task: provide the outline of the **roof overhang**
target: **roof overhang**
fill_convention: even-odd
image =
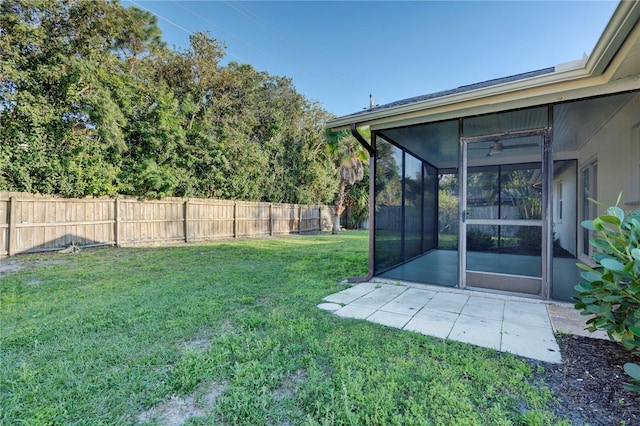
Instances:
[[[328,126],[335,130],[347,129],[353,124],[360,126],[370,126],[372,130],[443,120],[488,113],[621,92],[640,88],[640,1],[623,0],[619,4],[588,59],[570,64],[557,66],[554,72],[509,82],[451,94],[420,101],[387,107],[383,106],[366,111],[330,120]]]

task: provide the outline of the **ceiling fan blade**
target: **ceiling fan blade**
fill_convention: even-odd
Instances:
[[[526,143],[528,144],[523,144],[509,145],[503,146],[503,149],[511,149],[520,148],[537,147],[540,145],[536,143]]]

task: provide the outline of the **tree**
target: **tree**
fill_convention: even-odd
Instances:
[[[187,196],[298,203],[329,203],[337,192],[339,164],[327,149],[324,127],[331,115],[296,91],[291,79],[255,70],[251,65],[232,62],[222,67],[226,45],[203,32],[193,33],[188,50],[170,51],[163,42],[155,17],[147,12],[106,0],[0,0],[0,189],[71,196],[131,194],[143,197]]]
[[[347,219],[347,226],[355,229],[359,229],[369,214],[369,180],[370,172],[368,164],[364,163],[364,175],[363,179],[347,188],[345,195],[345,206],[348,214]]]
[[[347,186],[351,186],[355,183],[362,180],[364,176],[364,168],[363,163],[368,162],[368,153],[353,136],[347,132],[340,132],[339,134],[328,134],[330,152],[335,154],[339,163],[339,181],[338,192],[334,202],[334,215],[332,233],[337,235],[340,231],[340,217],[345,207],[345,199]]]
[[[155,17],[136,8],[123,8],[119,3],[103,1],[28,1],[8,0],[0,4],[0,76],[0,137],[2,141],[0,157],[5,159],[0,174],[3,189],[74,196],[126,193],[149,196],[141,171],[147,174],[162,170],[153,180],[163,188],[177,186],[169,176],[189,176],[177,170],[178,147],[184,144],[181,116],[176,108],[172,92],[154,78],[159,59],[170,55],[161,40]],[[169,179],[164,185],[157,180],[163,177]]]
[[[8,159],[2,172],[7,189],[31,192],[49,193],[71,196],[113,194],[118,190],[119,153],[126,149],[122,128],[125,124],[126,118],[114,96],[113,88],[121,86],[120,76],[117,72],[118,59],[112,53],[118,46],[118,35],[123,27],[121,19],[129,13],[117,3],[100,1],[96,2],[43,0],[38,2],[9,0],[0,3],[0,51],[4,52],[0,60],[0,137],[3,141],[1,154]]]

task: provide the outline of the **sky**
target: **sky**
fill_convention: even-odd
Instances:
[[[189,33],[208,30],[210,36],[226,43],[227,53],[222,65],[232,61],[248,64],[271,75],[290,77],[299,93],[339,117],[368,108],[370,93],[376,105],[554,66],[590,55],[619,2],[613,0],[585,1],[268,1],[209,0],[193,1],[121,0],[124,7],[135,6],[155,14],[168,47],[181,50],[189,47]]]

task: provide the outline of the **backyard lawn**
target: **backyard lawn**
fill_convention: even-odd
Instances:
[[[306,424],[525,425],[568,424],[551,414],[556,403],[547,387],[534,382],[530,364],[509,354],[406,332],[363,321],[343,319],[315,307],[325,296],[346,288],[338,281],[367,272],[367,232],[346,232],[337,236],[327,235],[214,242],[161,248],[115,248],[86,250],[74,255],[53,254],[20,256],[0,262],[0,424],[48,425],[53,424],[202,424],[291,425]]]

